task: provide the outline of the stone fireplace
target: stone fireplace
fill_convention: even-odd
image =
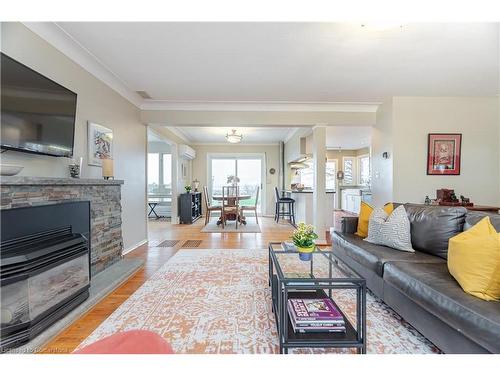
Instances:
[[[91,238],[91,272],[93,276],[121,259],[123,248],[122,232],[121,225],[122,221],[121,214],[121,190],[122,180],[83,179],[63,178],[17,177],[1,177],[1,209],[41,205],[50,203],[85,200],[90,202]]]

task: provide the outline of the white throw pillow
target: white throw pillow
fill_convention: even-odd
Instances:
[[[399,205],[389,216],[382,208],[376,208],[372,213],[369,220],[368,232],[368,236],[365,241],[375,244],[387,246],[401,251],[414,252],[411,242],[410,223],[405,209],[403,205]]]

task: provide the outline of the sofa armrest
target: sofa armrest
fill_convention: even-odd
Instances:
[[[358,218],[356,217],[342,217],[341,222],[341,232],[347,234],[354,234],[357,230],[358,222]]]

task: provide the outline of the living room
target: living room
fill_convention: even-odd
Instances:
[[[336,19],[324,22],[266,22],[252,15],[246,22],[134,22],[133,14],[118,22],[96,22],[61,14],[58,22],[19,22],[21,14],[1,22],[2,83],[1,194],[2,359],[23,354],[155,354],[300,354],[328,353],[327,357],[350,361],[345,354],[500,354],[500,214],[500,20],[428,23],[424,14],[419,20],[382,24]],[[301,365],[320,356],[299,356]]]

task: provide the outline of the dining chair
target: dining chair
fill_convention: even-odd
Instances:
[[[211,200],[209,198],[208,189],[207,185],[203,187],[204,196],[205,208],[206,212],[205,219],[205,224],[206,226],[209,222],[210,218],[212,212],[220,212],[220,216],[222,216],[222,206],[218,205],[213,205],[211,204]]]
[[[254,211],[255,213],[256,222],[258,225],[258,220],[257,209],[259,194],[260,187],[258,185],[256,191],[256,196],[254,205],[244,205],[240,207],[241,216],[244,216],[244,212],[245,210]]]
[[[239,186],[222,186],[222,227],[225,228],[225,223],[229,215],[233,216],[235,217],[236,229],[238,228],[238,222],[240,218],[239,195]]]

